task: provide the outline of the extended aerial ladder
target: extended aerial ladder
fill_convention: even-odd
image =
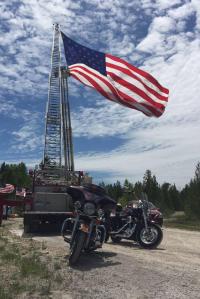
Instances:
[[[54,33],[52,50],[51,61],[51,70],[49,78],[49,88],[46,115],[45,141],[44,156],[44,168],[62,168],[64,161],[64,167],[65,171],[74,171],[74,158],[73,151],[72,134],[69,102],[68,95],[68,85],[66,73],[61,67],[60,40],[60,33],[59,26],[57,23],[54,27]]]
[[[33,189],[32,206],[30,210],[24,213],[24,232],[31,232],[36,231],[41,224],[48,224],[46,223],[56,224],[59,228],[66,217],[72,206],[71,199],[67,192],[67,187],[70,185],[79,185],[84,181],[88,183],[90,179],[81,172],[74,169],[74,160],[71,123],[70,112],[70,108],[68,96],[68,75],[65,67],[61,67],[60,36],[60,31],[59,26],[57,23],[54,27],[53,42],[51,58],[51,69],[49,79],[49,83],[48,98],[46,110],[45,133],[45,141],[43,161],[40,166],[40,169],[34,170],[33,183]]]
[[[49,82],[48,99],[46,109],[45,134],[45,142],[42,169],[36,173],[43,180],[51,179],[52,183],[56,183],[56,179],[65,180],[65,184],[75,184],[80,183],[80,178],[81,172],[75,171],[72,135],[70,108],[68,94],[68,74],[65,67],[61,66],[60,36],[60,29],[58,24],[54,25],[53,43],[51,57],[51,69],[49,77]]]

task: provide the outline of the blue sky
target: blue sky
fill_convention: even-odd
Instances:
[[[52,24],[58,21],[63,32],[76,41],[91,48],[116,55],[149,72],[164,86],[170,89],[169,103],[163,116],[158,119],[147,117],[140,112],[126,108],[105,99],[93,90],[70,78],[69,87],[72,112],[72,122],[74,138],[75,164],[77,170],[84,170],[93,175],[95,182],[101,181],[112,182],[127,178],[134,182],[141,180],[146,169],[150,169],[156,176],[159,183],[166,181],[177,184],[180,188],[191,179],[194,173],[195,166],[200,159],[200,140],[199,136],[200,118],[200,0],[194,0],[132,0],[128,1],[120,0],[66,1],[58,0],[46,1],[26,0],[20,1],[8,0],[1,3],[0,40],[0,161],[10,163],[24,161],[31,167],[42,160],[44,137],[44,117],[47,98],[52,40]]]

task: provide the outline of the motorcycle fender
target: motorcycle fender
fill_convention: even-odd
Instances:
[[[147,223],[150,224],[161,229],[162,230],[163,230],[162,226],[158,225],[160,224],[149,222],[151,223]]]

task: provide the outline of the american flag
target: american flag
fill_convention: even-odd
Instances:
[[[17,189],[16,192],[16,196],[25,197],[26,195],[26,189],[24,188],[20,188],[22,189]]]
[[[138,110],[144,113],[145,115],[159,117],[163,114],[168,101],[169,90],[159,84],[159,82],[152,76],[146,72],[134,66],[122,59],[112,55],[99,52],[79,44],[62,33],[62,37],[63,41],[66,59],[68,66],[69,74],[84,84],[95,89],[105,97],[112,101],[116,102],[127,107]]]
[[[12,193],[14,191],[15,187],[14,186],[10,184],[6,184],[4,187],[0,187],[0,193],[6,194],[7,193]]]

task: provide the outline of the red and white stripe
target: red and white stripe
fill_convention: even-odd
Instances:
[[[16,190],[16,196],[25,197],[26,195],[26,190],[27,189],[23,188],[20,190]]]
[[[12,193],[14,191],[15,187],[14,186],[10,184],[6,184],[5,187],[0,188],[0,193],[6,194],[7,193]]]
[[[95,89],[105,97],[113,101],[133,109],[139,110],[148,116],[154,116],[158,117],[162,115],[164,111],[168,101],[169,90],[161,86],[156,79],[146,72],[139,69],[121,59],[106,53],[106,68],[107,76],[105,76],[84,64],[78,63],[69,66],[70,74],[75,78],[84,84]]]

